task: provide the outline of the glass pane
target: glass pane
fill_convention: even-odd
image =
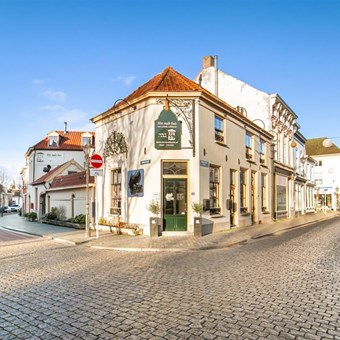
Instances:
[[[164,162],[163,165],[163,174],[178,175],[186,175],[187,173],[187,163],[185,162]]]
[[[246,137],[246,147],[252,148],[251,147],[251,137],[247,132]]]
[[[164,192],[165,190],[164,201],[164,214],[166,215],[170,215],[174,214],[174,182],[167,181],[165,185]]]
[[[185,186],[184,182],[179,182],[177,187],[176,194],[176,208],[177,214],[184,214],[186,213],[185,198]]]
[[[221,131],[223,131],[223,120],[219,117],[215,116],[215,129]]]

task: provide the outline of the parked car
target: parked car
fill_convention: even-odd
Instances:
[[[10,207],[6,206],[2,206],[0,212],[3,213],[8,213],[12,211]]]
[[[17,204],[13,204],[8,208],[10,208],[12,212],[18,212],[20,210],[20,206]]]

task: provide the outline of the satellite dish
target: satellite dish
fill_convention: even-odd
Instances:
[[[323,140],[322,145],[327,148],[332,146],[333,144],[332,140],[328,138],[327,138]]]

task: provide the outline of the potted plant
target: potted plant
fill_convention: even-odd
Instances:
[[[194,218],[194,236],[199,236],[199,237],[203,235],[202,232],[202,219],[201,214],[203,210],[203,206],[202,204],[198,202],[194,202],[193,204],[192,202],[192,208],[196,215]]]
[[[147,206],[147,210],[149,210],[153,215],[150,219],[150,237],[157,237],[162,235],[160,219],[159,217],[160,211],[160,204],[158,200],[153,199]]]

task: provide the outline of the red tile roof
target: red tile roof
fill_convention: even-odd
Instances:
[[[147,82],[138,88],[136,90],[105,112],[104,114],[109,112],[116,111],[118,107],[123,105],[134,100],[139,97],[149,92],[192,92],[194,91],[208,93],[212,95],[211,93],[193,81],[184,76],[176,71],[171,67],[167,67],[167,68]]]
[[[155,92],[164,93],[171,92],[184,93],[186,92],[191,93],[195,92],[199,95],[202,94],[211,100],[220,105],[236,116],[258,128],[257,124],[252,122],[246,117],[229,104],[196,83],[176,71],[171,67],[167,67],[166,69],[138,88],[129,95],[123,99],[118,99],[114,106],[90,120],[95,123],[103,118],[112,114],[118,113],[121,106],[124,107],[128,104],[136,103],[138,98],[142,98],[149,93]]]
[[[68,170],[69,166],[72,165],[76,167],[79,171],[83,171],[83,167],[73,159],[72,159],[51,169],[50,171],[46,173],[42,176],[35,180],[35,181],[29,184],[34,185],[36,185],[43,184],[47,182],[51,182],[55,177],[59,175],[64,171]]]
[[[63,188],[74,187],[85,186],[86,184],[86,170],[66,175],[58,176],[56,176],[53,180],[49,189],[58,189]],[[94,183],[94,176],[89,176],[89,183]]]
[[[54,168],[30,184],[32,185],[36,185],[45,183],[49,178],[53,178],[63,166],[65,164],[60,164],[62,165],[59,165]]]
[[[33,146],[33,149],[38,150],[52,150],[50,149],[57,150],[70,150],[81,151],[83,150],[82,141],[82,135],[86,133],[88,133],[84,131],[69,131],[65,133],[65,131],[54,131],[60,135],[60,139],[59,144],[57,147],[52,147],[48,145],[48,136],[47,136],[42,140]],[[93,137],[96,134],[93,132],[89,132]]]

